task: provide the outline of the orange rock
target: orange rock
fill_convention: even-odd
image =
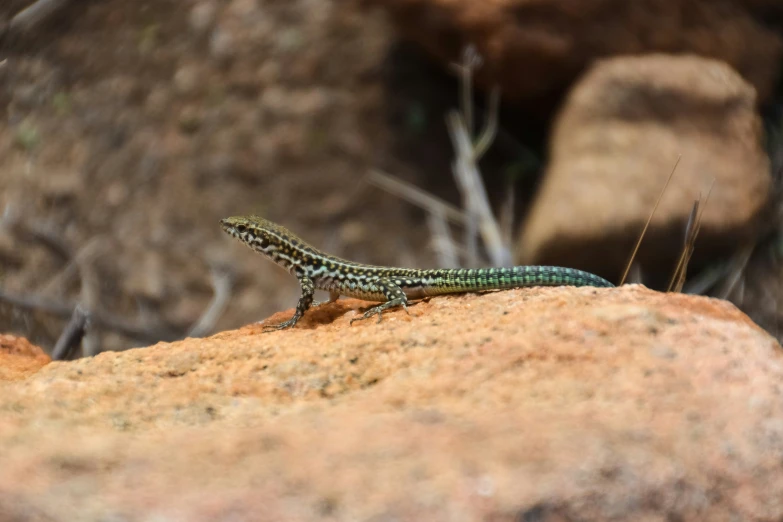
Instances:
[[[0,334],[0,382],[5,381],[13,381],[23,379],[34,373],[51,361],[50,357],[40,348],[30,343],[27,339],[8,334]]]
[[[655,293],[637,285],[616,289],[540,288],[431,299],[384,315],[384,322],[347,323],[365,303],[347,299],[309,312],[295,329],[262,335],[256,325],[212,336],[49,365],[25,380],[0,385],[0,518],[95,521],[108,519],[255,520],[371,519],[428,520],[611,520],[773,520],[783,518],[783,349],[732,305],[715,299]],[[287,319],[292,309],[271,319]]]

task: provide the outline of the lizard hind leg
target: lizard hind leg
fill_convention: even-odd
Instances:
[[[377,322],[380,323],[382,319],[382,312],[391,308],[401,306],[409,314],[407,306],[407,297],[403,290],[389,278],[380,278],[376,284],[379,291],[386,297],[387,301],[366,311],[362,316],[350,319],[350,324],[353,324],[354,321],[367,319],[375,315],[379,316]]]

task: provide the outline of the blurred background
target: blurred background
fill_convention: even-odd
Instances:
[[[294,306],[300,291],[294,278],[223,234],[217,222],[226,216],[255,213],[282,224],[324,251],[360,262],[413,267],[554,264],[587,269],[619,284],[643,227],[671,176],[628,277],[630,282],[729,299],[778,339],[782,339],[783,264],[783,5],[777,0],[546,0],[343,0],[4,0],[0,8],[0,330],[20,334],[65,359],[231,329]],[[686,276],[676,277],[677,265],[687,266]]]

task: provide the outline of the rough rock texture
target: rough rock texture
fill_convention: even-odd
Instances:
[[[256,325],[202,339],[160,345],[71,362],[52,362],[27,380],[0,384],[0,520],[81,520],[591,520],[773,520],[783,516],[783,349],[731,305],[718,300],[655,293],[640,286],[617,289],[533,289],[436,299],[386,314],[381,325],[371,321],[347,326],[361,302],[344,300],[307,315],[296,330],[261,335]]]
[[[24,338],[6,334],[7,335],[0,334],[0,382],[20,380],[36,372],[42,367],[50,362],[51,358],[40,348],[32,344]]]
[[[390,13],[403,33],[446,63],[458,61],[462,47],[472,42],[484,57],[486,66],[479,72],[478,81],[487,84],[500,84],[505,99],[515,99],[540,96],[565,89],[594,59],[623,54],[639,54],[647,52],[692,53],[725,61],[733,66],[759,91],[761,99],[766,100],[772,93],[780,70],[783,40],[773,26],[783,20],[783,5],[777,0],[729,0],[718,2],[711,0],[647,0],[643,2],[629,2],[625,0],[499,0],[480,2],[472,0],[362,0],[365,4],[381,6]]]
[[[708,192],[713,176],[715,183],[705,210],[693,262],[734,251],[745,238],[750,238],[769,196],[772,182],[769,172],[769,160],[763,147],[763,126],[755,110],[755,91],[724,63],[697,57],[652,56],[615,58],[597,63],[572,90],[555,124],[551,144],[551,161],[519,242],[518,261],[574,265],[617,279],[680,154],[681,160],[653,220],[638,259],[647,273],[671,274],[682,246],[684,230],[695,199]]]

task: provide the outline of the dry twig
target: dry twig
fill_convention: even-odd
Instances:
[[[469,235],[466,239],[469,251],[476,234],[471,235],[471,226],[474,220],[481,235],[493,266],[509,266],[513,263],[510,250],[503,242],[499,226],[492,212],[488,197],[475,162],[475,150],[472,144],[463,119],[457,112],[452,111],[447,119],[449,129],[456,155],[455,160],[452,165],[453,172],[462,196],[468,220]]]
[[[210,271],[212,284],[214,291],[212,300],[201,316],[194,324],[188,333],[188,337],[202,337],[212,331],[215,325],[223,313],[231,297],[231,292],[234,280],[234,276],[230,267],[216,265]]]
[[[68,4],[70,0],[37,0],[17,13],[11,20],[9,24],[9,32],[18,34],[27,32],[38,26],[43,22]]]
[[[79,304],[76,309],[83,307],[87,310],[95,310],[100,308],[100,283],[91,258],[84,260],[77,261],[81,284],[80,299]],[[84,356],[93,356],[101,352],[101,335],[97,330],[87,328],[82,341],[82,352]]]
[[[430,212],[427,217],[427,221],[431,236],[432,236],[433,248],[438,258],[438,265],[446,268],[455,268],[459,267],[459,260],[456,246],[449,230],[448,224],[444,215],[438,212]]]
[[[130,338],[145,342],[153,343],[161,341],[172,341],[182,337],[169,331],[149,329],[99,310],[85,310],[90,314],[92,322],[95,327],[116,331]],[[38,296],[20,296],[0,290],[0,301],[22,309],[47,313],[65,319],[70,319],[77,305],[54,299]]]
[[[681,159],[681,155],[679,155],[669,176],[654,206],[642,231],[624,271],[622,278],[617,286],[620,286],[624,284],[639,248],[650,223],[671,180]]]
[[[368,182],[392,194],[393,194],[426,211],[440,214],[453,223],[460,225],[465,225],[467,221],[464,212],[441,199],[434,196],[415,186],[383,172],[377,169],[373,169],[369,173],[367,177]]]
[[[60,294],[65,287],[74,277],[80,273],[82,267],[94,262],[97,256],[104,254],[108,248],[108,242],[102,237],[95,237],[77,251],[65,267],[53,276],[46,282],[42,286],[40,293],[44,295]]]
[[[464,51],[462,64],[452,64],[460,79],[461,93],[461,112],[451,111],[447,116],[447,125],[455,153],[455,159],[452,165],[452,171],[463,200],[463,205],[467,220],[465,234],[465,243],[469,257],[467,261],[469,266],[477,266],[478,256],[477,238],[479,231],[491,261],[494,266],[509,266],[513,263],[510,248],[503,240],[499,225],[492,212],[486,191],[476,163],[487,150],[496,136],[499,106],[499,89],[492,89],[489,101],[489,112],[483,129],[478,140],[473,142],[474,130],[472,95],[472,77],[475,69],[481,65],[481,57],[471,44]]]
[[[79,345],[80,345],[85,334],[89,329],[89,314],[82,309],[82,307],[77,305],[74,309],[71,318],[58,339],[52,351],[51,356],[52,360],[64,360],[69,359]]]
[[[9,206],[7,206],[0,221],[0,225],[5,227],[18,236],[26,239],[35,240],[59,257],[64,260],[70,260],[73,256],[72,248],[63,240],[61,235],[48,226],[31,220],[24,219]]]

